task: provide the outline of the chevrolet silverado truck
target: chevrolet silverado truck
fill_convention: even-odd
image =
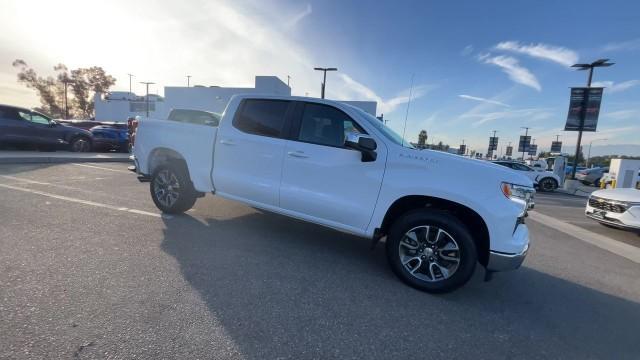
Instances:
[[[133,158],[140,181],[149,181],[151,197],[158,208],[165,213],[182,213],[193,206],[197,198],[209,193],[259,208],[369,239],[374,243],[385,238],[387,259],[393,272],[408,285],[432,293],[452,291],[466,283],[471,277],[478,263],[486,268],[487,274],[519,268],[529,248],[529,232],[525,222],[529,202],[534,192],[532,180],[498,165],[442,152],[415,149],[375,117],[355,107],[339,102],[313,98],[249,95],[236,95],[230,100],[217,126],[160,120],[141,120],[138,126]]]

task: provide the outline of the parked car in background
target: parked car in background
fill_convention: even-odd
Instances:
[[[24,108],[6,105],[0,105],[0,146],[9,146],[35,148],[39,150],[49,150],[66,149],[77,152],[87,152],[92,150],[93,136],[89,131],[75,127],[64,125],[59,123],[47,116],[36,111]]]
[[[174,121],[196,124],[212,126],[218,126],[221,116],[221,115],[217,113],[199,110],[187,109],[172,109],[169,114],[167,120]]]
[[[568,166],[565,166],[565,175],[568,176],[572,173],[573,166],[569,165],[566,165]],[[578,166],[576,172],[576,173],[582,170],[586,169],[586,167],[580,166]]]
[[[519,267],[526,256],[529,245],[529,232],[525,222],[529,201],[535,192],[532,181],[518,173],[493,164],[432,150],[419,150],[405,146],[402,138],[373,116],[359,109],[340,102],[320,99],[280,96],[237,95],[232,97],[218,126],[163,120],[142,119],[138,125],[134,159],[139,180],[150,182],[150,194],[157,207],[165,213],[183,213],[193,206],[197,198],[209,193],[256,207],[370,239],[375,243],[384,237],[388,262],[397,276],[411,286],[430,293],[451,291],[465,284],[471,277],[478,262],[489,271],[513,270]]]
[[[591,185],[598,186],[600,185],[600,181],[603,175],[609,171],[609,167],[604,167],[600,168],[594,168],[584,169],[576,172],[576,179],[580,181],[586,185]]]
[[[109,151],[113,150],[123,152],[129,152],[129,137],[128,128],[120,126],[99,125],[91,128],[90,131],[93,136],[93,148],[97,151]]]
[[[631,188],[617,188],[609,189],[597,190],[590,195],[585,211],[586,216],[597,221],[602,224],[619,228],[640,230],[640,190]]]
[[[553,191],[557,189],[561,181],[559,177],[552,172],[543,170],[537,170],[527,165],[513,161],[493,161],[493,163],[512,169],[526,176],[531,179],[536,187],[542,191]]]

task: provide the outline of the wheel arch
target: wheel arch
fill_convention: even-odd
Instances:
[[[184,157],[178,152],[172,149],[167,148],[163,147],[158,147],[153,150],[149,153],[147,165],[149,175],[153,174],[154,172],[159,166],[172,164],[173,165],[177,165],[181,167],[185,170],[188,177],[190,178],[188,165]]]
[[[451,213],[467,226],[472,236],[477,248],[479,262],[485,267],[488,262],[490,243],[490,238],[488,228],[482,216],[472,209],[465,205],[445,199],[436,197],[421,195],[408,195],[398,199],[388,208],[381,225],[380,230],[381,234],[387,234],[394,221],[401,216],[411,210],[422,208],[428,208],[447,211]]]

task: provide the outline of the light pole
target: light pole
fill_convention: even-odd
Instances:
[[[185,76],[187,77],[187,87],[190,87],[190,79],[192,76],[190,75]]]
[[[288,74],[287,77],[287,86],[291,87],[290,86],[290,80],[291,78]]]
[[[321,85],[321,98],[324,99],[325,97],[326,77],[327,70],[328,71],[336,71],[339,69],[335,68],[327,68],[315,67],[314,70],[321,71],[323,71],[323,81]]]
[[[595,139],[591,141],[590,140],[588,154],[586,161],[586,165],[584,165],[588,168],[589,167],[589,163],[591,147],[593,142],[600,141],[605,141],[609,139]]]
[[[132,78],[135,76],[132,74],[127,74],[129,77],[129,93],[132,94]]]
[[[154,84],[156,83],[152,82],[139,82],[142,84],[146,85],[146,116],[148,119],[149,115],[149,85]]]
[[[571,175],[571,179],[575,180],[575,175],[578,163],[578,159],[580,152],[581,143],[585,117],[586,113],[586,109],[585,108],[588,102],[589,89],[585,94],[585,98],[583,102],[582,110],[580,116],[580,121],[579,130],[573,167]],[[578,70],[589,70],[587,85],[587,89],[591,87],[592,78],[593,76],[593,69],[597,67],[608,67],[614,65],[614,63],[610,63],[608,59],[599,59],[589,64],[583,63],[571,65]]]
[[[69,118],[68,107],[68,101],[67,94],[68,84],[72,84],[76,82],[72,80],[70,80],[65,74],[65,77],[61,80],[64,85],[64,99],[65,117],[63,118],[67,119]]]

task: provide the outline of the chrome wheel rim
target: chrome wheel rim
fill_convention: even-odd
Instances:
[[[431,225],[424,225],[413,228],[405,233],[399,244],[399,255],[401,263],[405,270],[413,277],[426,282],[436,282],[448,279],[456,273],[460,263],[460,250],[458,244],[452,236],[441,228]]]
[[[87,140],[83,139],[78,139],[74,141],[73,146],[73,151],[78,152],[87,152],[89,149],[89,143]]]
[[[175,174],[165,169],[160,171],[159,171],[157,175],[154,180],[154,193],[157,200],[164,206],[169,208],[173,206],[176,202],[179,196],[180,184]]]

